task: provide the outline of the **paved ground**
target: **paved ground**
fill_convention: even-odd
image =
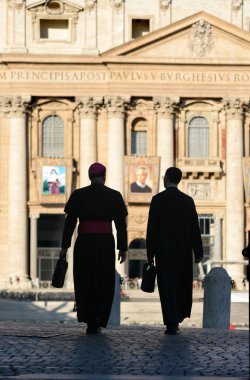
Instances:
[[[117,379],[121,380],[168,379],[199,379],[213,376],[213,380],[218,376],[221,380],[225,377],[247,379],[249,374],[248,343],[248,331],[244,330],[224,331],[211,329],[183,328],[178,336],[170,336],[163,334],[163,327],[136,326],[123,326],[119,328],[111,328],[104,330],[99,336],[91,336],[84,333],[84,325],[71,322],[64,323],[56,322],[6,322],[1,322],[0,329],[1,348],[0,353],[0,379],[62,379],[85,379],[104,380]]]
[[[107,328],[98,336],[85,335],[85,324],[77,324],[72,302],[33,302],[6,300],[0,300],[0,379],[45,380],[161,380],[231,380],[247,379],[249,374],[248,320],[248,294],[243,292],[232,293],[231,320],[237,329],[226,331],[199,328],[202,324],[203,296],[202,292],[195,292],[194,297],[192,317],[183,322],[179,336],[169,336],[164,334],[158,293],[148,294],[133,290],[127,292],[129,299],[121,303],[121,328]]]

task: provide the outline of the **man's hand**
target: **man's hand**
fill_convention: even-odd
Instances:
[[[65,258],[66,260],[66,257],[67,249],[62,248],[59,254],[59,258]]]
[[[120,250],[118,254],[118,260],[120,260],[120,264],[123,264],[121,263],[125,262],[127,255],[127,251],[122,251]]]

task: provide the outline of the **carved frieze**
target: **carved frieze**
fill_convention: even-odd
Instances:
[[[190,34],[189,41],[189,46],[194,55],[200,57],[204,56],[213,48],[214,44],[214,40],[213,33],[211,25],[207,22],[203,20],[199,20],[199,21],[192,25],[191,36]]]
[[[187,191],[190,196],[196,199],[199,198],[199,199],[203,199],[210,198],[211,196],[211,187],[210,183],[188,183]]]

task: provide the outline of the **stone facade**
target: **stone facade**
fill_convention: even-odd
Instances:
[[[87,169],[91,163],[98,160],[107,166],[107,183],[124,195],[129,210],[128,225],[129,243],[145,239],[148,210],[148,197],[140,197],[134,202],[128,202],[129,178],[125,173],[126,162],[143,162],[150,158],[159,158],[160,162],[153,184],[160,192],[163,188],[161,177],[168,166],[176,165],[183,170],[183,179],[180,188],[194,198],[200,217],[209,221],[209,231],[203,235],[208,242],[209,258],[224,261],[230,275],[240,287],[244,276],[241,251],[245,243],[246,231],[250,229],[248,180],[250,109],[249,96],[250,74],[250,1],[238,1],[208,2],[204,0],[185,2],[178,0],[142,0],[139,4],[131,0],[56,0],[45,1],[5,0],[0,2],[0,13],[4,21],[0,26],[0,231],[0,267],[1,287],[14,281],[18,286],[38,277],[39,239],[46,245],[45,238],[41,237],[43,215],[63,215],[64,204],[73,189],[88,184]],[[65,167],[65,185],[62,193],[47,195],[43,189],[43,167]],[[44,154],[44,143],[51,147],[51,135],[44,132],[48,120],[59,129],[63,127],[63,140],[60,153]],[[207,147],[201,157],[189,130],[194,122],[205,124]],[[144,151],[134,151],[133,138],[137,134],[143,137]],[[123,273],[129,273],[129,264],[118,269]],[[132,39],[134,31],[142,36]],[[68,287],[73,284],[69,274]],[[191,142],[196,154],[191,154]],[[54,252],[60,247],[53,243]],[[242,171],[242,157],[246,165]],[[245,199],[243,190],[245,182]]]

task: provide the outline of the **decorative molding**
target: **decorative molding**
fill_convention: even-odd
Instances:
[[[98,107],[103,103],[103,99],[101,96],[100,98],[96,97],[77,97],[76,100],[77,106],[80,112],[82,118],[95,118],[96,116]]]
[[[214,46],[214,42],[213,33],[211,25],[207,22],[203,20],[199,20],[199,21],[192,25],[192,29],[191,34],[189,38],[189,43],[188,45],[193,53],[195,55],[199,57],[205,56],[213,47]]]
[[[110,118],[122,118],[124,117],[125,107],[129,102],[131,97],[125,98],[118,96],[106,96],[105,99],[105,103],[107,110],[109,119]]]
[[[8,4],[7,2],[9,8],[14,8],[18,10],[21,10],[25,4],[25,0],[8,0]]]
[[[125,0],[110,0],[110,4],[113,9],[117,11],[121,10],[122,8],[122,6]]]
[[[173,118],[174,113],[176,112],[178,108],[177,104],[179,103],[179,99],[174,99],[170,97],[155,97],[154,100],[154,105],[157,113],[157,117],[160,118]]]
[[[160,9],[164,12],[169,8],[172,2],[172,0],[160,0]]]
[[[2,117],[10,117],[14,114],[16,116],[21,116],[27,112],[30,100],[30,97],[26,97],[18,96],[14,97],[11,96],[7,97],[0,97],[0,113]]]
[[[190,196],[196,199],[199,198],[199,199],[203,199],[210,198],[211,196],[211,187],[210,183],[188,183],[187,191]]]
[[[95,8],[97,1],[98,0],[86,0],[85,3],[85,9],[90,12]]]

